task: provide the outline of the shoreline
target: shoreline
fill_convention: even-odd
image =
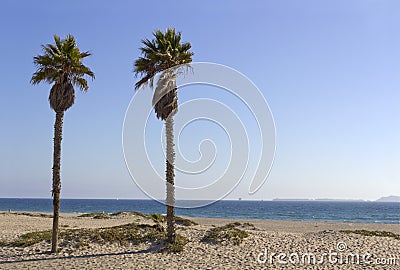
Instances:
[[[265,231],[276,231],[298,233],[323,231],[328,230],[366,230],[389,231],[400,235],[400,224],[371,223],[351,222],[342,222],[314,221],[281,220],[270,220],[248,219],[211,218],[196,218],[183,216],[203,225],[208,225],[217,224],[222,225],[234,222],[248,222]]]
[[[339,221],[326,221],[298,220],[276,219],[254,219],[215,217],[195,217],[182,215],[181,217],[193,220],[202,225],[223,224],[235,222],[248,222],[260,225],[264,230],[269,228],[263,225],[264,224],[268,223],[272,229],[279,229],[278,224],[286,224],[288,229],[296,227],[295,225],[302,226],[306,225],[306,227],[313,228],[311,227],[317,228],[310,231],[326,230],[332,230],[335,228],[342,228],[341,230],[361,229],[370,230],[377,230],[378,227],[383,227],[381,228],[395,233],[400,234],[400,223],[380,223],[348,221],[343,222]],[[23,213],[41,215],[39,214],[48,215],[52,215],[52,212],[32,211],[0,211],[0,215],[10,213],[22,214]],[[86,214],[89,212],[60,212],[60,216],[77,216],[82,214]]]
[[[177,207],[175,213],[179,216],[185,216],[197,218],[217,218],[262,220],[318,222],[360,223],[383,224],[400,224],[400,203],[360,202],[361,203],[350,202],[322,201],[324,202],[296,201],[265,201],[261,202],[244,200],[240,201],[222,200],[209,205],[205,207],[198,207],[194,209],[180,208]],[[139,211],[147,214],[154,213],[165,213],[165,205],[157,201],[152,200],[126,199],[115,200],[107,199],[61,199],[61,213],[79,213],[104,212],[109,214],[120,211]],[[0,211],[19,211],[52,212],[52,199],[43,199],[39,200],[20,198],[18,199],[0,199]]]
[[[382,231],[394,232],[392,233],[400,234],[400,223],[396,224],[378,223],[350,222],[315,221],[284,220],[274,220],[252,219],[230,218],[199,217],[181,216],[181,217],[192,220],[200,225],[209,226],[215,225],[216,226],[222,226],[227,224],[236,222],[243,223],[250,223],[261,230],[270,231],[274,231],[295,233],[316,232],[322,231],[359,230]],[[0,211],[0,215],[9,214],[23,215],[24,214],[36,216],[40,217],[40,215],[52,215],[52,212],[19,211]],[[60,213],[60,218],[76,218],[80,215],[85,213]]]

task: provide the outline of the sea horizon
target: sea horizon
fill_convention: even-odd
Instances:
[[[261,220],[281,220],[327,222],[344,222],[367,223],[400,224],[400,203],[394,202],[356,201],[329,201],[311,200],[307,201],[279,200],[221,200],[202,207],[190,208],[191,202],[198,202],[198,200],[186,200],[188,208],[176,208],[176,215],[189,217],[212,218],[250,219]],[[80,213],[103,212],[107,213],[124,212],[140,212],[146,214],[156,213],[165,214],[165,205],[161,202],[149,199],[73,199],[63,198],[61,201],[61,207],[60,212],[65,213]],[[0,211],[23,212],[52,212],[52,198],[0,198]]]
[[[330,198],[284,198],[262,199],[247,199],[243,198],[231,199],[232,198],[226,199],[221,199],[217,201],[307,201],[312,202],[327,201],[327,202],[331,201],[338,202],[387,202],[378,200],[385,197],[381,197],[381,198],[373,200],[363,199],[352,199]],[[165,199],[141,198],[121,198],[117,197],[113,198],[107,197],[96,197],[92,198],[88,197],[64,197],[60,199],[75,200],[138,200],[159,201],[157,202],[165,201]],[[0,199],[52,199],[51,195],[50,197],[16,197],[8,196],[6,197],[0,197]],[[176,199],[176,201],[215,201],[210,199]],[[400,201],[388,201],[391,203],[400,203]],[[400,197],[399,195],[394,197]]]

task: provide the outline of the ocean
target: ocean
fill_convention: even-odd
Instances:
[[[176,215],[193,217],[232,218],[247,219],[313,221],[354,222],[400,224],[400,203],[378,202],[351,202],[329,201],[235,201],[223,200],[204,207],[190,209],[184,208],[176,208]],[[164,214],[166,211],[164,205],[156,201],[151,200],[83,199],[62,199],[60,211],[66,213],[78,213],[101,212],[112,213],[122,211],[135,211],[147,214],[154,213],[159,213]],[[34,199],[0,198],[0,211],[23,211],[52,212],[52,199]]]

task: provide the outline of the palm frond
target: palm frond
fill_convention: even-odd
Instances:
[[[83,91],[87,91],[89,87],[88,86],[87,80],[81,77],[74,77],[72,80],[73,84],[77,86]]]
[[[91,56],[91,53],[88,51],[80,53],[79,57],[82,59],[86,57]]]

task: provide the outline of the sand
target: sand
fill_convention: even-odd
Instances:
[[[356,234],[347,234],[339,231],[349,230],[387,231],[400,235],[400,224],[380,224],[278,221],[221,219],[209,218],[189,218],[199,224],[187,227],[179,226],[177,232],[190,240],[181,253],[161,253],[150,243],[122,246],[118,244],[93,244],[88,247],[63,249],[58,255],[49,254],[51,244],[44,241],[29,247],[0,247],[0,269],[400,269],[400,240],[391,237],[367,236]],[[0,212],[0,241],[10,241],[25,233],[51,229],[52,219],[36,213],[25,215],[14,213]],[[62,214],[60,220],[61,228],[92,228],[109,227],[134,222],[151,224],[154,222],[138,216],[121,216],[108,219],[95,219],[87,217],[80,217],[76,214]],[[255,226],[241,227],[250,234],[239,246],[231,243],[214,244],[200,241],[206,232],[214,226],[221,226],[233,222],[250,223]]]

